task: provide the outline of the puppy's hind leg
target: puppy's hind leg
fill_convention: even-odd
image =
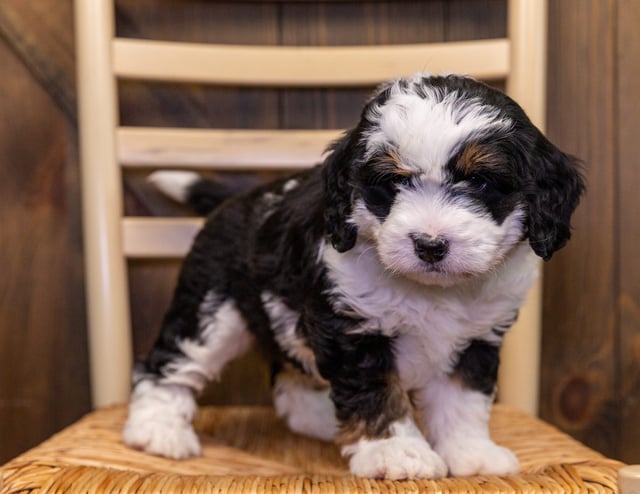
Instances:
[[[338,431],[338,424],[333,403],[330,397],[330,389],[328,383],[322,383],[313,377],[305,374],[295,369],[291,369],[281,372],[276,376],[273,391],[275,409],[278,416],[285,419],[290,429],[294,432],[325,441],[334,441]]]
[[[150,354],[136,370],[129,414],[123,433],[123,441],[132,447],[149,453],[177,459],[200,455],[200,445],[191,423],[196,411],[194,392],[199,392],[209,380],[218,378],[224,365],[249,349],[254,339],[246,328],[245,322],[232,299],[225,299],[212,291],[207,292],[195,309],[181,297],[179,286],[172,307],[165,318],[162,332]]]

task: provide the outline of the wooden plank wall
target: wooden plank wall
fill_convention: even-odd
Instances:
[[[542,364],[542,394],[545,398],[542,404],[542,416],[558,424],[592,446],[611,455],[616,454],[621,435],[617,383],[616,247],[615,160],[615,30],[615,1],[583,2],[579,1],[551,2],[549,17],[548,134],[558,145],[584,160],[588,192],[574,218],[574,235],[570,245],[553,259],[545,271]]]
[[[0,463],[86,413],[89,405],[89,392],[84,303],[77,149],[76,140],[73,38],[71,30],[72,11],[70,2],[60,2],[54,10],[46,2],[9,0],[0,3],[0,261],[3,270],[0,276]]]
[[[548,133],[553,141],[583,159],[590,192],[576,215],[574,241],[548,265],[545,274],[542,415],[599,450],[627,461],[640,461],[640,262],[636,253],[640,238],[638,211],[639,160],[633,146],[639,102],[640,38],[635,28],[640,20],[640,4],[634,0],[550,0]],[[0,463],[69,423],[90,408],[87,368],[76,129],[71,0],[59,0],[54,10],[38,0],[3,0],[0,4],[0,110],[0,261],[4,268],[0,283]],[[117,9],[118,29],[121,35],[199,41],[283,44],[391,43],[503,36],[506,3],[502,0],[301,2],[209,2],[166,0],[118,0]],[[345,127],[354,122],[369,88],[332,92],[312,90],[282,91],[129,83],[121,84],[121,117],[124,124],[236,127]],[[171,292],[177,263],[149,261],[131,263],[136,354],[143,353],[152,341]],[[206,402],[263,403],[269,400],[268,372],[250,356],[230,369],[221,385],[210,388]],[[182,213],[147,188],[140,174],[126,176],[127,210],[137,214]],[[240,187],[255,182],[256,177],[224,176]]]
[[[619,453],[620,457],[640,462],[640,220],[638,214],[640,210],[638,192],[640,184],[640,155],[634,146],[638,143],[638,117],[640,113],[640,33],[638,29],[640,22],[640,5],[635,0],[621,0],[618,5],[617,20],[617,45],[615,56],[617,63],[617,86],[616,90],[617,130],[614,143],[617,147],[617,159],[616,180],[618,196],[617,211],[619,274],[619,295],[618,300],[619,318],[618,369],[621,418],[620,427],[622,434]]]
[[[603,453],[631,462],[640,462],[640,264],[639,260],[640,232],[639,206],[640,162],[634,147],[637,140],[637,117],[640,104],[640,38],[637,27],[640,16],[640,3],[634,1],[600,0],[550,1],[549,25],[548,134],[556,143],[584,160],[588,192],[576,215],[574,236],[569,246],[550,262],[545,271],[542,365],[542,416]]]

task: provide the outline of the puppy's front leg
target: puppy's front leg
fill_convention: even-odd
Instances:
[[[448,466],[450,474],[456,476],[466,476],[478,474],[493,475],[505,475],[517,473],[519,469],[519,463],[515,455],[509,450],[494,443],[489,434],[489,419],[495,392],[498,362],[498,347],[490,343],[476,340],[463,352],[453,373],[434,380],[416,396],[421,407],[431,443]]]
[[[340,424],[338,443],[342,445],[342,454],[350,458],[350,470],[356,476],[392,479],[439,478],[446,475],[447,469],[440,457],[432,450],[413,420],[412,408],[406,393],[402,388],[397,374],[388,338],[374,335],[360,335],[341,348],[340,367],[329,373],[333,399]]]

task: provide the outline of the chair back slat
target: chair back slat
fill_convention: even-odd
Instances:
[[[85,249],[93,403],[97,406],[127,400],[132,357],[126,258],[180,257],[186,253],[203,220],[123,217],[122,169],[139,168],[170,168],[252,170],[305,168],[319,162],[326,146],[339,135],[339,130],[315,131],[157,129],[120,127],[118,123],[118,79],[198,83],[227,87],[300,88],[370,88],[385,80],[418,72],[467,74],[483,80],[505,79],[507,92],[517,100],[541,129],[544,125],[546,34],[547,0],[508,0],[507,38],[455,42],[402,45],[321,47],[317,46],[267,46],[204,44],[133,39],[115,37],[114,0],[75,0],[81,162],[82,160]],[[500,381],[500,399],[533,413],[537,412],[540,326],[540,288],[538,284],[505,346]]]
[[[130,258],[181,258],[187,253],[195,236],[203,224],[203,220],[199,218],[166,218],[144,217],[125,217],[122,222],[123,254]]]
[[[376,85],[388,79],[420,72],[443,73],[462,73],[483,79],[500,79],[509,75],[509,39],[498,39],[444,43],[401,45],[320,47],[217,45],[116,38],[113,42],[113,65],[116,76],[127,79],[197,82],[220,85],[270,87],[340,87]]]
[[[163,128],[122,127],[117,130],[117,158],[122,166],[128,168],[146,167],[233,170],[239,171],[268,169],[281,170],[306,168],[319,163],[327,146],[341,135],[341,130],[246,130],[240,129],[224,130]]]

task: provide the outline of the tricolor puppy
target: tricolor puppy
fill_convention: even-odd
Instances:
[[[446,475],[507,474],[518,471],[517,457],[491,440],[488,427],[502,340],[537,275],[537,257],[548,260],[570,237],[570,217],[584,188],[576,159],[561,152],[534,127],[520,107],[504,94],[468,77],[419,75],[393,81],[381,87],[365,106],[358,124],[330,147],[323,165],[227,199],[210,213],[183,265],[172,303],[155,346],[135,371],[133,394],[123,440],[134,448],[177,459],[200,454],[200,445],[191,425],[196,406],[193,395],[218,376],[225,364],[258,343],[270,357],[274,373],[274,401],[277,412],[294,431],[338,443],[354,475],[389,479],[436,478]],[[220,198],[216,186],[188,173],[163,173],[153,176],[158,186],[169,194],[208,209]]]

